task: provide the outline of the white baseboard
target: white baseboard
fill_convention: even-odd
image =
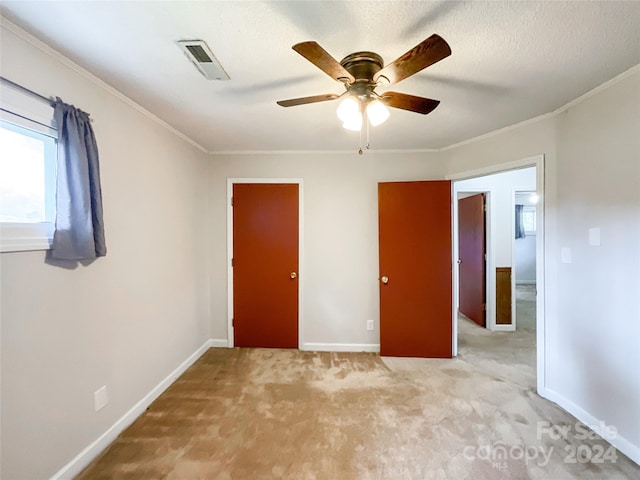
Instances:
[[[212,346],[214,340],[208,340],[172,372],[137,403],[124,415],[118,420],[105,432],[97,439],[83,450],[60,470],[52,476],[50,480],[62,480],[71,479],[78,475],[85,468],[105,449],[116,439],[118,435],[133,423],[146,409],[159,396],[181,375]]]
[[[597,418],[582,408],[558,393],[545,387],[544,397],[557,404],[575,417],[580,421],[588,426],[595,425],[601,425],[602,420]],[[634,444],[618,434],[613,439],[604,439],[608,442],[638,465],[640,465],[640,446]]]
[[[501,325],[496,324],[496,325],[490,328],[487,329],[491,331],[502,332],[511,332],[516,331],[516,327],[512,324],[499,324]]]
[[[305,351],[314,351],[337,352],[380,352],[380,344],[354,344],[332,343],[305,343],[300,345],[299,349]]]
[[[228,341],[227,339],[211,339],[210,342],[210,347],[215,348],[229,348]]]
[[[516,285],[534,285],[536,284],[536,280],[534,279],[532,280],[516,280]]]

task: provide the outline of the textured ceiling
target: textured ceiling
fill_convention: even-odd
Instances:
[[[435,32],[450,43],[453,55],[390,88],[396,91],[437,99],[443,103],[428,116],[394,109],[388,122],[372,130],[371,146],[377,150],[439,149],[552,111],[640,62],[640,1],[566,2],[465,2],[445,1],[429,2],[337,1],[333,2],[199,1],[2,1],[2,15],[81,65],[210,151],[353,150],[359,144],[358,134],[344,130],[335,115],[337,101],[286,108],[276,106],[276,100],[327,93],[342,93],[343,88],[291,49],[294,43],[315,40],[338,60],[355,51],[372,50],[389,62]],[[180,39],[204,39],[232,79],[225,82],[207,81],[189,62],[174,42]]]

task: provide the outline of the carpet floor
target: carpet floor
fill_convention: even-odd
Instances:
[[[266,349],[210,349],[101,454],[78,478],[83,479],[348,479],[475,479],[640,479],[640,468],[600,438],[580,440],[582,430],[576,419],[535,393],[535,332],[523,329],[512,333],[492,333],[461,317],[459,357],[452,359],[383,358],[373,353],[329,353]],[[561,426],[567,435],[556,435]]]
[[[516,285],[515,295],[516,299],[516,328],[519,329],[535,330],[536,316],[536,286],[531,284],[523,284],[519,285]]]

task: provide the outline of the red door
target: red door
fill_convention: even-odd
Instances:
[[[451,181],[426,181],[422,182],[407,182],[379,183],[378,189],[379,205],[380,319],[380,355],[443,358],[452,357],[452,251],[451,222]]]
[[[298,209],[298,184],[233,184],[233,305],[234,345],[240,347],[298,348],[298,343]]]
[[[461,313],[479,325],[486,327],[485,260],[485,194],[478,194],[458,200],[459,264],[459,309]]]

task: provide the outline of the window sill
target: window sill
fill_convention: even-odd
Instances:
[[[9,223],[4,223],[0,224],[0,253],[18,252],[44,250],[50,249],[52,241],[54,227],[53,223],[45,223],[31,224]]]

